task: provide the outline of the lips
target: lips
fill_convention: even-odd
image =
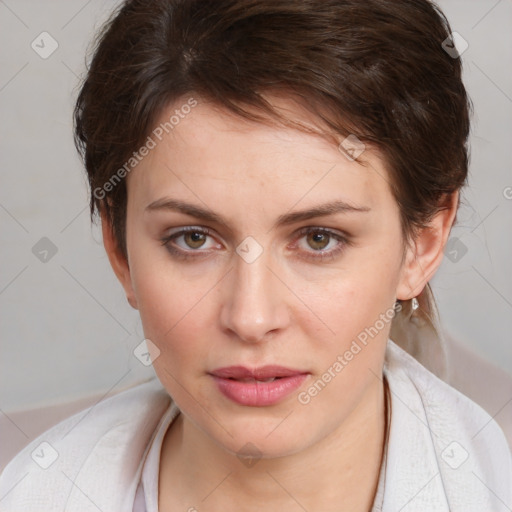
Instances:
[[[265,380],[292,376],[307,373],[303,371],[297,370],[275,365],[269,365],[251,370],[242,366],[234,366],[217,369],[211,372],[212,375],[223,378],[228,378],[241,381],[246,380],[252,380],[265,381]]]
[[[302,384],[309,373],[301,370],[287,368],[281,366],[272,365],[251,369],[241,366],[233,366],[216,369],[210,373],[222,394],[231,400],[241,405],[254,406],[265,406],[274,404],[282,400]]]

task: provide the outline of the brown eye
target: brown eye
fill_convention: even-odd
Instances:
[[[183,234],[183,238],[186,244],[191,248],[196,249],[201,247],[205,243],[207,235],[203,234],[205,233],[191,231]]]
[[[205,228],[186,227],[160,239],[162,244],[173,257],[184,260],[191,258],[197,259],[204,258],[214,250],[223,249],[219,244],[215,244],[215,239],[213,234],[209,229]]]
[[[307,242],[309,246],[313,249],[318,250],[322,250],[326,248],[330,241],[330,235],[324,232],[317,232],[313,231],[307,234]]]
[[[298,231],[298,238],[292,247],[298,250],[297,255],[299,258],[311,261],[331,261],[342,256],[344,249],[350,245],[350,243],[348,235],[339,233],[322,227],[306,227]]]

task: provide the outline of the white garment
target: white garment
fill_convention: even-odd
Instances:
[[[512,458],[503,433],[489,415],[473,402],[437,378],[390,340],[387,347],[384,371],[391,393],[391,421],[388,453],[379,478],[379,487],[372,512],[504,512],[512,509]],[[11,461],[0,477],[0,511],[13,512],[98,512],[132,512],[137,505],[144,512],[157,511],[159,454],[163,435],[179,411],[158,382],[154,380],[117,395],[64,421],[35,440]],[[46,469],[41,468],[55,457],[55,450],[59,457]]]
[[[164,436],[167,430],[179,412],[172,402],[161,420],[150,445],[146,459],[143,466],[141,479],[137,488],[132,512],[158,512],[158,488],[159,476],[160,454]],[[385,480],[386,458],[383,459],[378,488],[373,507],[371,512],[380,512],[382,508],[383,493]]]
[[[133,512],[158,512],[158,485],[159,477],[160,455],[161,448],[165,434],[173,421],[177,417],[179,410],[172,401],[169,407],[162,418],[153,438],[145,461],[143,466],[142,475],[137,490],[134,503]]]

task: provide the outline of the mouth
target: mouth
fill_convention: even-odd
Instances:
[[[241,382],[272,382],[276,380],[276,379],[280,379],[284,377],[270,377],[272,378],[262,379],[250,378],[246,378],[240,379],[230,378],[230,380],[235,380]]]
[[[247,380],[248,381],[269,381],[273,379],[277,379],[308,373],[308,372],[275,365],[270,365],[262,367],[251,369],[249,369],[243,366],[231,366],[217,369],[211,372],[213,376],[241,381]]]
[[[234,366],[217,369],[209,373],[216,384],[219,391],[230,400],[240,405],[259,407],[272,405],[281,401],[302,385],[310,372],[273,365],[252,369],[241,366]]]

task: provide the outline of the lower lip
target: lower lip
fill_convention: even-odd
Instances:
[[[307,377],[307,374],[299,374],[281,378],[270,382],[255,381],[247,382],[212,376],[220,391],[228,398],[241,405],[258,407],[276,404],[301,386]]]

